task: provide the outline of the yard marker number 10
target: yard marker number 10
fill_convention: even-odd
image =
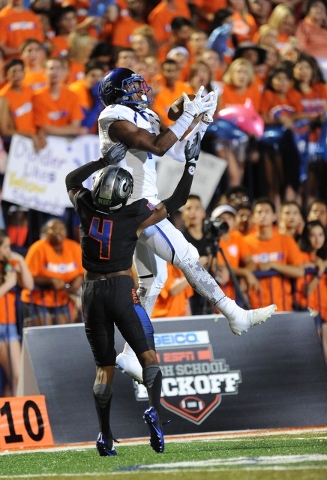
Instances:
[[[25,397],[6,397],[0,398],[0,450],[23,448],[27,447],[50,446],[54,444],[46,407],[45,397],[42,395],[37,396]]]

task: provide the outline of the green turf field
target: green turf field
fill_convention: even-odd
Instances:
[[[71,446],[67,448],[25,452],[0,452],[0,480],[25,478],[31,480],[35,479],[106,480],[122,479],[145,480],[149,479],[156,480],[251,480],[327,480],[327,429],[319,429],[310,431],[298,429],[291,433],[275,433],[222,436],[216,440],[174,439],[166,441],[165,453],[159,455],[152,451],[149,445],[117,444],[117,457],[99,457],[94,446]]]

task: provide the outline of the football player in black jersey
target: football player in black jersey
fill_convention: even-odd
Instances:
[[[116,359],[114,344],[114,324],[119,329],[124,338],[134,350],[143,369],[143,382],[147,390],[149,399],[149,407],[144,413],[144,419],[150,429],[150,444],[157,453],[164,452],[164,438],[161,426],[160,403],[162,376],[156,357],[153,328],[150,320],[139,300],[135,290],[131,270],[134,251],[138,237],[145,228],[158,222],[165,218],[184,204],[189,194],[201,146],[201,137],[198,133],[192,142],[187,142],[185,149],[185,166],[183,174],[173,194],[154,207],[145,197],[126,206],[127,201],[133,191],[133,178],[128,171],[116,165],[108,165],[124,157],[127,148],[121,143],[117,143],[102,157],[86,164],[69,173],[66,178],[66,185],[69,196],[80,219],[80,235],[83,265],[86,271],[82,291],[82,303],[86,334],[93,353],[96,365],[96,377],[93,390],[100,430],[96,443],[97,450],[101,456],[111,456],[116,455],[110,424],[110,408]],[[96,172],[91,191],[83,187],[82,182]]]

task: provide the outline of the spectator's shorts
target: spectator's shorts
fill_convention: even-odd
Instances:
[[[21,338],[18,332],[17,327],[15,324],[0,324],[0,342],[4,342],[20,340]]]

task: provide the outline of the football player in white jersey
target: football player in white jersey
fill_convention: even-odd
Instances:
[[[101,112],[98,122],[101,152],[103,156],[112,145],[120,141],[129,147],[126,157],[118,164],[131,173],[134,179],[134,190],[130,202],[146,197],[154,206],[160,202],[157,189],[156,158],[167,154],[179,161],[185,161],[184,152],[186,141],[191,140],[198,131],[202,138],[214,115],[217,105],[218,91],[213,91],[202,97],[203,87],[201,87],[192,101],[184,93],[183,112],[173,125],[160,132],[160,121],[156,113],[147,107],[153,101],[153,93],[143,77],[126,68],[116,68],[103,77],[99,86],[99,97],[106,108]],[[198,251],[187,241],[183,235],[167,218],[159,223],[145,229],[138,239],[134,260],[139,279],[138,295],[146,311],[150,317],[155,301],[167,278],[166,261],[176,265],[184,274],[191,286],[208,301],[217,307],[228,320],[233,333],[240,335],[251,327],[265,321],[277,309],[275,304],[255,310],[244,310],[224,294],[214,279],[200,264]],[[124,351],[116,357],[117,367],[128,374],[137,381],[142,382],[142,369],[129,345],[125,344]],[[182,140],[195,118],[202,114],[202,118],[191,132]]]

